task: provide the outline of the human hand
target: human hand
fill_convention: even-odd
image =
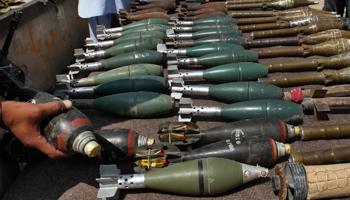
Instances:
[[[10,131],[26,146],[38,149],[47,155],[51,158],[67,157],[73,154],[69,153],[66,153],[56,149],[55,147],[51,145],[48,141],[40,132],[40,127],[43,120],[51,115],[58,114],[66,110],[70,109],[72,105],[71,101],[66,100],[64,101],[56,101],[43,104],[36,104],[23,102],[9,101],[5,101],[1,102],[1,115],[0,126]]]

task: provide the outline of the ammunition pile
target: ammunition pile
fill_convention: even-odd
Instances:
[[[129,129],[107,129],[94,132],[102,150],[98,157],[107,162],[130,161],[135,162],[134,173],[123,175],[115,165],[100,165],[101,178],[96,179],[100,186],[98,198],[118,197],[120,189],[146,188],[189,195],[214,195],[229,191],[245,183],[263,177],[271,176],[273,183],[273,189],[280,199],[297,199],[338,197],[331,192],[316,191],[317,185],[310,173],[319,168],[325,170],[319,180],[327,190],[328,181],[333,182],[338,179],[326,173],[335,169],[347,174],[348,166],[338,165],[328,167],[303,165],[319,165],[349,161],[348,147],[299,154],[296,145],[311,144],[305,140],[338,139],[350,136],[350,123],[334,123],[327,117],[337,109],[349,110],[350,105],[349,86],[336,84],[348,84],[350,79],[348,21],[333,13],[312,9],[307,6],[317,2],[302,0],[233,0],[225,2],[210,2],[202,4],[190,2],[140,0],[131,4],[132,12],[120,11],[120,21],[123,27],[113,28],[97,27],[98,41],[87,38],[85,49],[75,49],[76,62],[68,67],[70,73],[57,75],[55,95],[63,99],[71,99],[74,106],[88,113],[95,108],[104,120],[108,117],[137,123],[150,122],[140,132],[147,132],[143,136]],[[310,119],[311,112],[317,126],[303,123],[305,119]],[[267,171],[277,163],[274,176]],[[284,169],[282,164],[290,153],[290,160]],[[153,124],[162,118],[155,132]],[[339,176],[339,181],[348,180],[348,176]],[[276,62],[276,57],[280,57],[286,62]],[[341,191],[338,196],[350,195]],[[340,181],[334,188],[341,188]]]

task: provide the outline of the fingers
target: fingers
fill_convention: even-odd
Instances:
[[[61,158],[68,157],[74,154],[69,153],[66,153],[58,150],[48,142],[46,138],[44,136],[40,135],[30,144],[27,145],[29,146],[38,149],[42,152],[47,155],[51,158]]]
[[[42,118],[43,119],[52,115],[57,114],[58,114],[67,110],[71,108],[72,106],[72,102],[68,100],[63,100],[65,101],[56,101],[43,104],[38,104],[36,105],[40,105],[41,110]]]

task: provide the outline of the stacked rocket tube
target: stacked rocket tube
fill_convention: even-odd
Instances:
[[[350,39],[350,32],[348,31],[336,29],[330,29],[332,30],[328,30],[313,34],[309,35],[299,35],[294,37],[272,38],[261,39],[253,40],[248,40],[247,43],[247,48],[256,48],[274,46],[280,46],[278,45],[287,46],[298,46],[302,44],[310,44],[310,45],[324,42],[335,39],[343,38]]]
[[[226,6],[228,10],[243,10],[256,8],[265,9],[270,8],[280,10],[288,9],[297,7],[301,7],[315,4],[319,4],[318,3],[317,1],[294,0],[281,0],[277,1],[265,2],[255,3],[235,4],[227,4]]]
[[[280,10],[266,11],[268,10],[262,11],[249,11],[251,10],[243,11],[238,11],[232,12],[231,17],[235,18],[239,18],[258,17],[271,17],[275,16],[284,15],[308,11],[311,11],[320,13],[331,14],[335,15],[337,13],[335,12],[334,12],[319,10],[308,7],[296,7],[298,8],[293,8],[285,10]]]
[[[254,50],[253,51],[257,53],[259,58],[265,58],[280,57],[293,56],[306,57],[314,55],[327,56],[331,56],[350,51],[350,40],[345,38],[338,38],[340,39],[336,39],[321,43],[313,45],[309,45],[303,44],[301,46],[289,47],[279,47],[265,48],[261,48]]]

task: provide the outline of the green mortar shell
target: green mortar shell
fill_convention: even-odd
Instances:
[[[228,23],[233,24],[237,24],[237,20],[233,18],[229,17],[209,17],[211,18],[206,18],[193,21],[193,26],[199,25],[202,24],[219,23],[225,22]]]
[[[150,24],[157,24],[166,25],[168,24],[168,20],[164,19],[155,18],[151,19],[148,19],[135,22],[128,24],[123,26],[123,29],[124,31],[127,30],[141,26],[147,25]]]
[[[157,50],[157,45],[164,42],[163,41],[162,39],[152,38],[143,38],[141,39],[131,40],[127,41],[106,49],[106,57],[111,57],[125,53],[140,50]]]
[[[193,39],[197,39],[204,38],[210,36],[219,34],[223,34],[235,36],[242,36],[242,31],[236,29],[230,28],[209,28],[211,29],[206,29],[201,31],[195,32],[193,33],[192,38]]]
[[[226,22],[223,22],[219,23],[205,24],[197,25],[192,27],[192,32],[195,32],[211,28],[232,28],[232,25]]]
[[[135,65],[131,65],[118,68],[99,74],[93,77],[93,80],[94,84],[92,85],[97,85],[119,79],[129,77],[140,75],[149,75],[162,76],[163,74],[163,67],[159,65],[149,64],[133,64]]]
[[[172,98],[168,95],[154,92],[130,92],[124,93],[116,94],[98,98],[93,101],[93,108],[106,112],[123,116],[134,117],[138,118],[158,116],[166,114],[171,112],[173,108],[173,102]]]
[[[244,48],[242,46],[234,44],[226,43],[213,43],[211,44],[207,44],[201,45],[186,49],[186,56],[193,57],[198,57],[203,56],[207,54],[225,50],[244,50]]]
[[[166,32],[166,31],[168,28],[168,26],[159,24],[153,24],[149,25],[145,25],[138,27],[133,28],[122,32],[122,36],[129,35],[129,34],[141,32],[146,31],[155,31]]]
[[[100,96],[104,96],[114,94],[129,92],[147,91],[163,93],[167,91],[168,87],[167,80],[163,77],[148,75],[139,75],[141,76],[137,76],[125,78],[105,83],[94,87],[94,91],[96,95]]]
[[[232,104],[221,107],[221,115],[228,118],[232,120],[242,120],[246,119],[267,118],[276,118],[281,120],[287,123],[297,123],[302,121],[303,111],[301,105],[296,104],[291,102],[280,100],[253,100],[249,101],[246,101]]]
[[[142,38],[155,38],[164,40],[166,36],[167,35],[163,32],[157,31],[142,31],[144,32],[139,32],[130,34],[119,38],[113,41],[113,45],[117,45],[121,43],[125,42],[129,40],[134,40]]]
[[[209,96],[217,100],[223,101],[229,103],[252,100],[265,99],[282,99],[283,95],[283,91],[282,88],[269,84],[262,83],[258,82],[233,82],[231,83],[227,83],[216,85],[209,87]]]
[[[137,51],[126,53],[112,57],[108,59],[101,62],[102,67],[107,70],[133,64],[145,63],[154,64],[163,64],[165,59],[163,54],[159,52],[150,50],[146,50],[142,51]]]
[[[208,54],[204,56],[202,56],[198,58],[199,62],[199,64],[204,66],[211,67],[225,64],[243,62],[258,62],[258,57],[257,53],[252,51],[246,50],[234,51],[236,50],[224,50],[226,51],[222,51]]]
[[[219,43],[227,43],[236,44],[244,47],[245,45],[246,47],[247,39],[244,38],[239,36],[231,35],[212,35],[214,36],[210,36],[203,38],[195,40],[194,41],[194,45],[192,46],[204,45],[202,44]]]
[[[169,192],[193,195],[213,195],[225,192],[233,189],[243,184],[243,178],[242,165],[238,162],[220,158],[208,158],[204,159],[194,160],[168,166],[168,167],[146,173],[144,176],[144,184],[146,188]],[[200,182],[199,174],[203,174],[203,180]]]
[[[256,63],[245,62],[242,62],[238,63],[233,63],[222,65],[204,70],[203,73],[203,78],[211,82],[229,82],[250,81],[255,81],[259,78],[262,77],[267,76],[268,72],[268,69],[264,65]]]

